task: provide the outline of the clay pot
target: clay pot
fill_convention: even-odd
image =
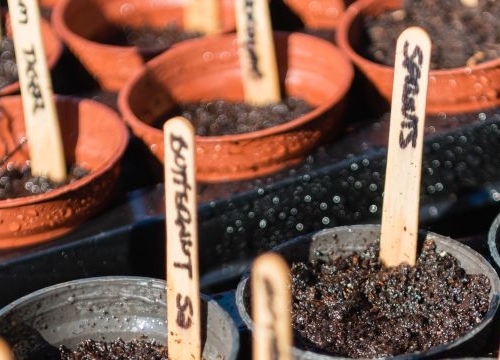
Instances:
[[[489,310],[484,319],[470,332],[452,342],[432,348],[425,352],[415,353],[396,356],[390,359],[406,359],[439,358],[475,355],[481,351],[486,342],[491,338],[487,336],[494,331],[493,327],[500,300],[500,279],[493,268],[482,255],[462,243],[444,236],[429,232],[419,234],[419,242],[429,239],[434,240],[438,252],[445,251],[459,260],[461,267],[465,269],[468,274],[483,274],[489,278],[491,285]],[[380,240],[380,225],[363,225],[343,226],[322,230],[311,235],[305,235],[286,242],[273,249],[284,257],[288,262],[305,261],[312,259],[322,259],[326,260],[333,254],[343,256],[366,250],[369,245]],[[249,288],[249,274],[247,273],[238,284],[236,292],[236,303],[238,311],[243,321],[252,330],[252,321],[246,307]],[[307,351],[294,347],[293,354],[295,359],[310,360],[316,360],[339,359],[339,357],[330,356]]]
[[[116,46],[103,43],[101,39],[105,39],[112,31],[112,27],[119,27],[128,26],[137,28],[145,25],[155,28],[161,28],[170,23],[175,22],[182,26],[183,16],[183,2],[173,1],[139,0],[60,0],[53,9],[51,20],[55,30],[86,69],[104,90],[117,92],[128,78],[136,71],[142,67],[145,62],[166,49],[162,47],[150,48],[139,48],[135,46]],[[234,7],[234,0],[223,0],[221,4],[221,32],[227,32],[235,30]]]
[[[281,86],[286,96],[299,97],[316,107],[313,111],[281,125],[257,131],[239,134],[219,136],[196,136],[197,180],[210,182],[246,179],[271,173],[299,162],[320,143],[335,136],[341,130],[344,99],[353,79],[353,68],[345,56],[331,43],[313,36],[300,33],[287,33],[275,32],[275,40]],[[218,99],[235,102],[243,102],[244,98],[237,47],[236,35],[225,34],[185,42],[154,58],[125,85],[118,95],[118,107],[124,119],[134,132],[162,163],[164,154],[162,131],[152,124],[170,111],[179,103]]]
[[[117,113],[106,106],[95,101],[70,97],[56,97],[56,103],[61,129],[66,160],[70,164],[75,164],[90,170],[89,174],[72,183],[43,194],[4,200],[0,200],[0,250],[44,242],[69,232],[103,209],[112,198],[114,188],[118,178],[121,160],[128,141],[128,131]],[[21,141],[25,134],[21,96],[0,97],[0,135],[3,143],[0,152],[0,158],[11,152]],[[8,162],[20,167],[24,166],[28,156],[28,143],[12,155]]]
[[[283,0],[284,4],[290,8],[300,19],[303,23],[305,28],[320,30],[334,30],[339,22],[345,10],[345,0]]]
[[[112,341],[120,337],[126,342],[144,335],[166,345],[167,334],[166,325],[165,282],[157,279],[138,277],[110,276],[76,280],[51,286],[31,293],[13,302],[0,310],[0,333],[13,350],[17,360],[24,360],[38,358],[49,358],[47,354],[58,354],[58,346],[63,345],[74,350],[77,344],[86,339]],[[202,319],[207,333],[203,343],[203,359],[222,359],[235,360],[238,352],[239,342],[239,335],[233,320],[214,300],[202,294]]]
[[[498,106],[500,102],[500,59],[495,59],[470,67],[430,70],[428,87],[426,111],[430,114],[443,112],[452,114],[483,109]],[[367,39],[363,29],[363,22],[366,15],[376,16],[386,11],[402,8],[403,4],[402,0],[357,0],[347,8],[337,27],[336,40],[337,44],[349,57],[357,67],[373,85],[383,98],[390,102],[392,96],[393,74],[393,67],[386,66],[370,60],[362,56],[360,51],[366,43]]]
[[[52,28],[50,24],[46,20],[42,18],[41,23],[42,38],[45,52],[47,59],[47,65],[52,71],[55,67],[62,55],[63,45],[61,41],[55,33]],[[20,89],[20,84],[18,80],[0,89],[0,96],[10,95],[19,93]],[[12,29],[10,25],[10,18],[7,13],[6,20],[6,31],[8,37],[12,37]]]

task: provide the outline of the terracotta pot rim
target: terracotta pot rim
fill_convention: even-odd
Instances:
[[[372,66],[388,73],[392,73],[394,68],[390,66],[379,63],[369,59],[359,54],[351,45],[347,36],[355,18],[359,16],[366,7],[376,2],[383,2],[387,0],[356,0],[347,8],[339,22],[336,34],[336,42],[355,62],[362,63],[368,63]],[[431,69],[429,72],[429,76],[442,76],[446,75],[451,76],[465,73],[466,74],[500,65],[500,58],[496,58],[478,64],[473,66],[465,66],[442,69]]]
[[[331,107],[330,103],[336,103],[342,100],[346,95],[350,89],[350,85],[354,77],[354,70],[352,64],[343,52],[333,45],[330,50],[335,53],[337,57],[343,61],[344,75],[340,79],[338,89],[335,93],[331,94],[329,101],[317,106],[311,111],[302,116],[287,122],[268,128],[245,133],[222,135],[207,136],[195,135],[195,139],[201,143],[207,143],[224,141],[233,142],[248,140],[274,135],[287,132],[291,129],[296,128],[315,119],[321,114],[325,112]],[[157,135],[162,135],[164,131],[146,123],[138,118],[128,105],[128,100],[132,89],[137,81],[148,72],[164,61],[164,58],[175,56],[175,52],[169,51],[157,56],[145,64],[142,69],[136,72],[118,94],[118,105],[125,121],[132,127],[137,127]],[[232,38],[236,41],[236,34],[216,34],[209,37],[194,39],[175,45],[176,49],[181,49],[187,46],[195,46],[198,41],[206,42],[207,40],[216,41],[221,38]],[[293,32],[275,31],[274,34],[284,34],[290,37],[305,39],[309,41],[316,41],[320,44],[329,44],[327,41],[308,34]]]
[[[41,26],[43,30],[47,35],[53,39],[54,51],[47,55],[47,65],[49,69],[53,69],[62,56],[63,50],[63,43],[56,34],[54,29],[51,27],[50,22],[43,18],[41,18]],[[20,84],[19,80],[18,80],[3,87],[0,91],[0,96],[5,96],[14,94],[20,91]],[[45,49],[46,53],[48,51]]]
[[[91,171],[91,173],[72,183],[42,194],[26,196],[12,199],[0,200],[0,209],[6,209],[22,205],[26,206],[46,202],[63,195],[67,195],[87,185],[103,175],[111,169],[113,164],[117,163],[125,151],[128,141],[129,136],[127,130],[119,116],[116,112],[107,106],[97,101],[93,100],[74,96],[60,95],[54,95],[56,99],[73,101],[79,103],[85,103],[100,108],[101,111],[108,112],[110,116],[108,118],[117,125],[114,135],[121,140],[116,151],[110,158]],[[14,101],[20,97],[20,95],[5,96],[0,98],[0,103],[3,101]]]

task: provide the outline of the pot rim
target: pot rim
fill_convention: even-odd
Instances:
[[[499,250],[497,244],[497,236],[500,231],[500,212],[495,218],[492,223],[489,229],[487,239],[490,254],[496,266],[500,268],[500,255]]]
[[[374,3],[384,3],[392,0],[357,0],[348,6],[341,19],[340,19],[336,34],[336,41],[340,48],[342,48],[350,58],[354,59],[358,63],[365,63],[387,73],[394,73],[394,67],[388,66],[374,61],[362,56],[352,47],[348,37],[348,35],[351,29],[355,18],[363,16],[363,10]],[[500,66],[500,57],[498,58],[489,60],[473,66],[465,66],[443,69],[433,69],[429,70],[429,77],[451,76],[464,74],[467,75],[482,70]]]
[[[293,120],[271,127],[255,131],[237,134],[206,136],[195,135],[196,141],[200,143],[225,142],[235,142],[249,140],[284,133],[310,122],[331,108],[331,104],[337,104],[347,95],[354,77],[354,69],[352,64],[346,55],[337,47],[327,41],[309,34],[294,32],[278,31],[274,31],[274,36],[281,38],[295,38],[304,41],[304,40],[317,42],[317,46],[330,47],[330,51],[342,62],[343,76],[338,83],[338,90],[330,96],[330,100],[326,103],[321,104],[317,106],[311,111]],[[217,34],[209,37],[194,39],[181,43],[177,44],[169,51],[159,55],[148,62],[129,79],[118,95],[118,106],[122,114],[124,119],[131,127],[135,127],[148,132],[157,136],[163,136],[163,131],[139,119],[129,106],[131,92],[135,85],[142,77],[167,59],[175,56],[176,51],[181,51],[186,47],[194,47],[198,45],[198,42],[215,42],[221,39],[233,39],[232,43],[236,43],[237,39],[235,34]]]
[[[46,202],[54,199],[63,195],[69,195],[73,192],[89,184],[108,172],[113,166],[118,164],[124,153],[128,143],[129,137],[128,130],[116,112],[106,105],[94,100],[68,95],[59,95],[55,94],[56,105],[58,101],[70,101],[76,104],[84,103],[99,109],[104,112],[108,113],[107,118],[115,124],[115,131],[114,135],[121,140],[115,152],[104,162],[94,169],[87,175],[71,183],[42,194],[32,195],[9,199],[0,200],[0,210],[14,207],[22,205],[25,206]],[[3,101],[14,102],[22,97],[19,95],[4,96],[0,98],[0,105]]]
[[[456,347],[466,342],[491,324],[496,316],[500,302],[500,279],[495,269],[484,258],[484,265],[488,268],[495,279],[494,284],[491,284],[491,291],[489,309],[482,321],[470,331],[451,342],[436,346],[426,351],[399,355],[389,358],[395,360],[409,359],[407,358],[415,359],[426,358],[430,356],[434,356],[449,347]],[[367,231],[380,233],[381,224],[357,224],[355,225],[348,225],[331,228],[327,228],[308,234],[301,235],[283,243],[269,250],[279,252],[281,248],[298,243],[316,236],[320,236],[336,230],[344,230],[347,232],[354,230],[363,229]],[[241,319],[247,328],[252,332],[253,324],[250,314],[247,310],[243,301],[244,293],[250,279],[250,273],[251,265],[249,265],[249,269],[242,277],[236,288],[235,295],[236,306]],[[317,353],[299,348],[294,345],[292,349],[295,358],[300,359],[330,360],[333,359],[349,359],[351,358],[339,357]],[[456,246],[471,253],[476,257],[485,257],[466,245],[457,241]],[[425,231],[426,234],[441,239],[454,239],[429,231]]]

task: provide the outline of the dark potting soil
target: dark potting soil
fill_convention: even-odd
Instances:
[[[75,350],[71,350],[64,346],[60,347],[61,360],[80,360],[84,359],[101,360],[168,360],[167,347],[145,338],[134,339],[128,342],[120,339],[109,342],[90,340],[85,340],[78,344]]]
[[[334,257],[330,262],[316,261],[294,263],[291,267],[293,302],[293,326],[296,333],[296,346],[314,351],[355,358],[370,358],[392,356],[428,350],[432,347],[452,341],[477,326],[488,310],[490,283],[485,275],[468,275],[453,256],[445,252],[437,253],[433,241],[426,241],[414,267],[403,265],[392,268],[383,268],[378,259],[378,246],[374,245],[364,252],[347,257]]]
[[[173,22],[162,28],[154,28],[146,26],[134,28],[128,26],[124,27],[116,26],[107,30],[105,37],[93,39],[110,45],[123,46],[135,46],[146,49],[165,49],[181,41],[191,39],[202,36],[203,34],[199,32],[184,31],[180,26]]]
[[[10,199],[34,195],[45,193],[80,179],[89,174],[89,171],[77,166],[73,166],[69,171],[66,181],[63,183],[54,182],[45,177],[36,176],[32,176],[30,167],[28,166],[23,168],[15,167],[9,164],[4,168],[0,168],[0,200]]]
[[[12,39],[4,36],[0,43],[0,89],[14,82],[18,81],[18,74],[15,56],[14,47]]]
[[[493,0],[478,0],[478,7],[469,7],[462,4],[461,0],[405,0],[403,9],[386,12],[376,17],[367,17],[364,24],[369,40],[369,45],[366,56],[380,63],[393,66],[394,62],[396,39],[403,30],[411,26],[420,26],[427,31],[432,41],[431,62],[430,69],[443,69],[466,66],[471,66],[489,60],[500,57],[500,2]]]
[[[288,122],[301,116],[313,110],[313,107],[303,100],[298,98],[289,97],[283,98],[280,103],[261,106],[257,106],[242,102],[230,102],[221,99],[207,102],[185,103],[178,104],[178,107],[171,112],[161,117],[154,125],[161,129],[165,120],[175,116],[182,116],[189,120],[193,125],[195,129],[196,135],[205,136],[212,136],[236,134],[251,132],[268,128]]]

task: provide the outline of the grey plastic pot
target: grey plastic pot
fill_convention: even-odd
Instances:
[[[472,356],[480,352],[492,329],[492,324],[495,318],[499,304],[500,296],[500,280],[496,272],[483,256],[462,243],[447,237],[430,232],[422,233],[418,235],[421,243],[425,238],[434,240],[438,251],[445,251],[451,254],[460,261],[461,266],[470,274],[480,273],[485,275],[489,278],[491,285],[489,310],[482,322],[469,333],[450,343],[435,347],[427,351],[392,357],[391,359],[410,359],[437,358],[461,356]],[[311,259],[327,259],[332,253],[343,256],[365,249],[371,244],[379,241],[380,233],[380,225],[363,225],[345,226],[322,230],[311,235],[306,235],[293,239],[278,246],[272,250],[279,253],[290,263],[296,261],[303,261]],[[249,274],[247,273],[238,284],[235,295],[237,308],[242,320],[251,331],[252,321],[246,307],[248,296]],[[315,353],[294,347],[293,352],[294,359],[310,360],[345,359],[345,358]]]
[[[498,245],[499,240],[500,242],[500,214],[498,214],[492,223],[489,230],[488,235],[488,239],[487,239],[490,255],[497,269],[500,270],[500,255]]]
[[[48,287],[29,294],[13,302],[0,310],[0,333],[11,346],[18,360],[38,358],[50,358],[50,354],[58,354],[58,346],[64,345],[73,350],[81,340],[90,339],[112,341],[120,336],[125,342],[144,335],[166,345],[166,324],[165,281],[150,278],[136,277],[111,276],[91,278],[63,283]],[[202,313],[207,315],[202,318],[204,325],[203,359],[236,359],[239,346],[239,334],[233,320],[214,300],[202,295]]]

